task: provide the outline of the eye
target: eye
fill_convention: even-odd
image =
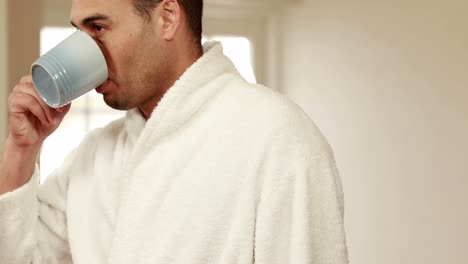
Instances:
[[[98,24],[93,24],[92,26],[93,30],[97,32],[101,32],[104,28],[104,27]]]

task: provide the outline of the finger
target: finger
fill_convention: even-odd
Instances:
[[[20,80],[20,84],[26,84],[31,83],[31,84],[33,83],[32,76],[30,75],[26,75],[28,76],[23,76]]]
[[[64,115],[69,112],[70,108],[71,110],[72,103],[70,103],[66,105],[57,109],[57,111],[63,114]]]
[[[21,85],[17,85],[14,89],[15,92],[20,92],[18,93],[26,94],[32,96],[36,99],[37,103],[42,107],[46,115],[49,122],[49,123],[53,123],[54,121],[54,116],[53,109],[48,106],[39,96],[36,90],[32,84],[33,83],[25,83]]]
[[[66,105],[55,109],[56,111],[61,112],[68,111],[70,109],[71,103],[70,103]]]
[[[71,107],[71,103],[68,104],[59,108],[53,108],[52,111],[54,111],[54,124],[59,124],[63,119],[70,109]]]
[[[47,118],[44,110],[33,96],[27,94],[19,93],[13,93],[9,98],[10,113],[16,114],[29,112],[33,114],[36,118],[40,120],[41,123],[50,127],[50,123]]]

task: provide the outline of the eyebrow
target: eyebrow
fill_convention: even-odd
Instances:
[[[85,18],[81,21],[81,25],[86,26],[87,26],[93,22],[99,20],[110,20],[108,16],[101,14],[98,13],[91,16]],[[80,28],[72,21],[71,20],[70,24],[76,28]]]

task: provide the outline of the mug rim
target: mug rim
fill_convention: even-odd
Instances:
[[[59,91],[58,85],[55,79],[51,77],[52,75],[49,70],[38,62],[34,62],[31,66],[31,68],[30,68],[33,84],[36,90],[44,102],[49,106],[54,108],[58,108],[64,106],[65,104],[64,105],[60,105],[61,97]],[[55,105],[47,100],[40,90],[36,84],[36,83],[33,73],[32,75],[33,70],[35,67],[39,67],[46,72],[53,83],[57,94],[58,101]]]

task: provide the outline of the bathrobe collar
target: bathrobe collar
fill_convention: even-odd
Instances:
[[[232,62],[223,53],[223,49],[220,42],[212,41],[204,43],[203,48],[204,54],[193,64],[184,73],[165,94],[154,110],[147,123],[144,119],[138,109],[133,109],[127,112],[125,124],[128,136],[135,140],[144,140],[148,146],[148,140],[154,141],[173,132],[179,128],[185,123],[208,101],[223,87],[217,84],[225,80],[239,74]]]

